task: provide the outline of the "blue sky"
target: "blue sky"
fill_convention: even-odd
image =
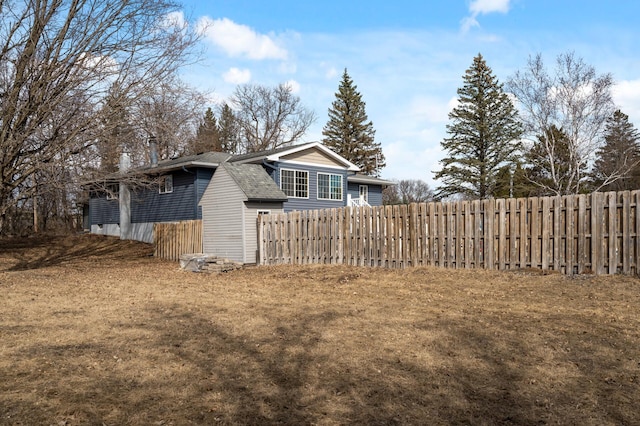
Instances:
[[[446,135],[447,116],[455,103],[464,72],[471,64],[474,56],[481,53],[500,81],[505,82],[515,71],[524,67],[529,56],[541,53],[551,69],[558,54],[571,51],[595,67],[598,73],[611,73],[616,81],[614,100],[636,126],[640,128],[640,26],[636,24],[640,11],[640,2],[633,0],[598,1],[582,0],[488,0],[374,1],[326,0],[322,2],[245,0],[184,0],[185,17],[194,25],[206,29],[202,42],[204,54],[201,62],[184,70],[183,78],[194,87],[212,92],[212,103],[227,98],[238,84],[247,83],[267,85],[289,82],[305,105],[317,113],[317,120],[305,137],[305,141],[321,140],[328,109],[335,98],[342,72],[346,67],[366,103],[366,109],[387,160],[382,176],[391,179],[421,179],[436,187],[432,171],[440,169],[439,160],[444,157],[439,143]]]

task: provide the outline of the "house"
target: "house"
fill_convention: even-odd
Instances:
[[[97,190],[90,191],[89,208],[90,233],[107,235],[147,242],[153,242],[153,224],[160,222],[173,222],[187,220],[202,219],[202,209],[199,203],[217,167],[230,158],[230,154],[215,152],[201,154],[166,160],[135,170],[136,173],[156,177],[154,184],[130,188],[120,177],[128,173],[127,161],[121,161],[122,172],[110,177],[115,183],[110,192]]]
[[[314,142],[267,151],[233,156],[226,153],[212,152],[160,161],[154,161],[146,167],[128,170],[126,158],[121,165],[121,172],[113,176],[114,187],[112,191],[91,191],[89,205],[90,228],[92,233],[119,236],[123,239],[131,239],[148,242],[153,242],[153,224],[159,222],[172,222],[198,219],[203,220],[204,248],[206,252],[249,263],[256,258],[251,244],[255,244],[255,221],[258,214],[355,206],[382,205],[382,190],[394,182],[360,174],[358,167],[320,143]],[[154,186],[130,187],[122,177],[135,173],[155,177]]]

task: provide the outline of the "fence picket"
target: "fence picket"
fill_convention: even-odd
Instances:
[[[257,220],[257,261],[261,264],[294,264],[317,263],[377,266],[396,268],[424,265],[456,268],[515,269],[527,267],[575,273],[616,274],[637,274],[640,268],[640,191],[521,199],[503,199],[446,203],[428,203],[394,206],[348,208],[295,212],[284,214],[260,215]],[[170,260],[178,260],[181,254],[202,252],[202,221],[185,221],[177,223],[154,223],[154,256]]]

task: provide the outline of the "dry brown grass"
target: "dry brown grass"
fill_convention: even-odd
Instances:
[[[558,275],[457,271],[424,268],[399,271],[344,267],[305,266],[259,267],[216,276],[180,272],[175,264],[149,258],[150,246],[99,237],[85,236],[47,239],[0,240],[0,424],[44,425],[199,424],[536,424],[627,425],[640,424],[640,281],[629,277],[585,277],[573,279]]]

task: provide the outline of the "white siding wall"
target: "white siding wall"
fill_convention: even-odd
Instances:
[[[257,239],[257,217],[258,211],[269,211],[273,214],[278,213],[284,213],[283,202],[272,203],[245,202],[245,263],[256,263]]]
[[[101,226],[95,224],[91,226],[91,233],[100,235],[115,236],[120,237],[120,228],[119,224],[105,224]]]
[[[130,226],[130,239],[147,243],[154,243],[153,228],[153,222],[148,222],[146,223],[132,223]]]
[[[236,261],[245,262],[244,239],[244,195],[226,172],[223,167],[219,167],[216,171],[201,199],[203,222],[203,248],[205,253],[228,258]]]

